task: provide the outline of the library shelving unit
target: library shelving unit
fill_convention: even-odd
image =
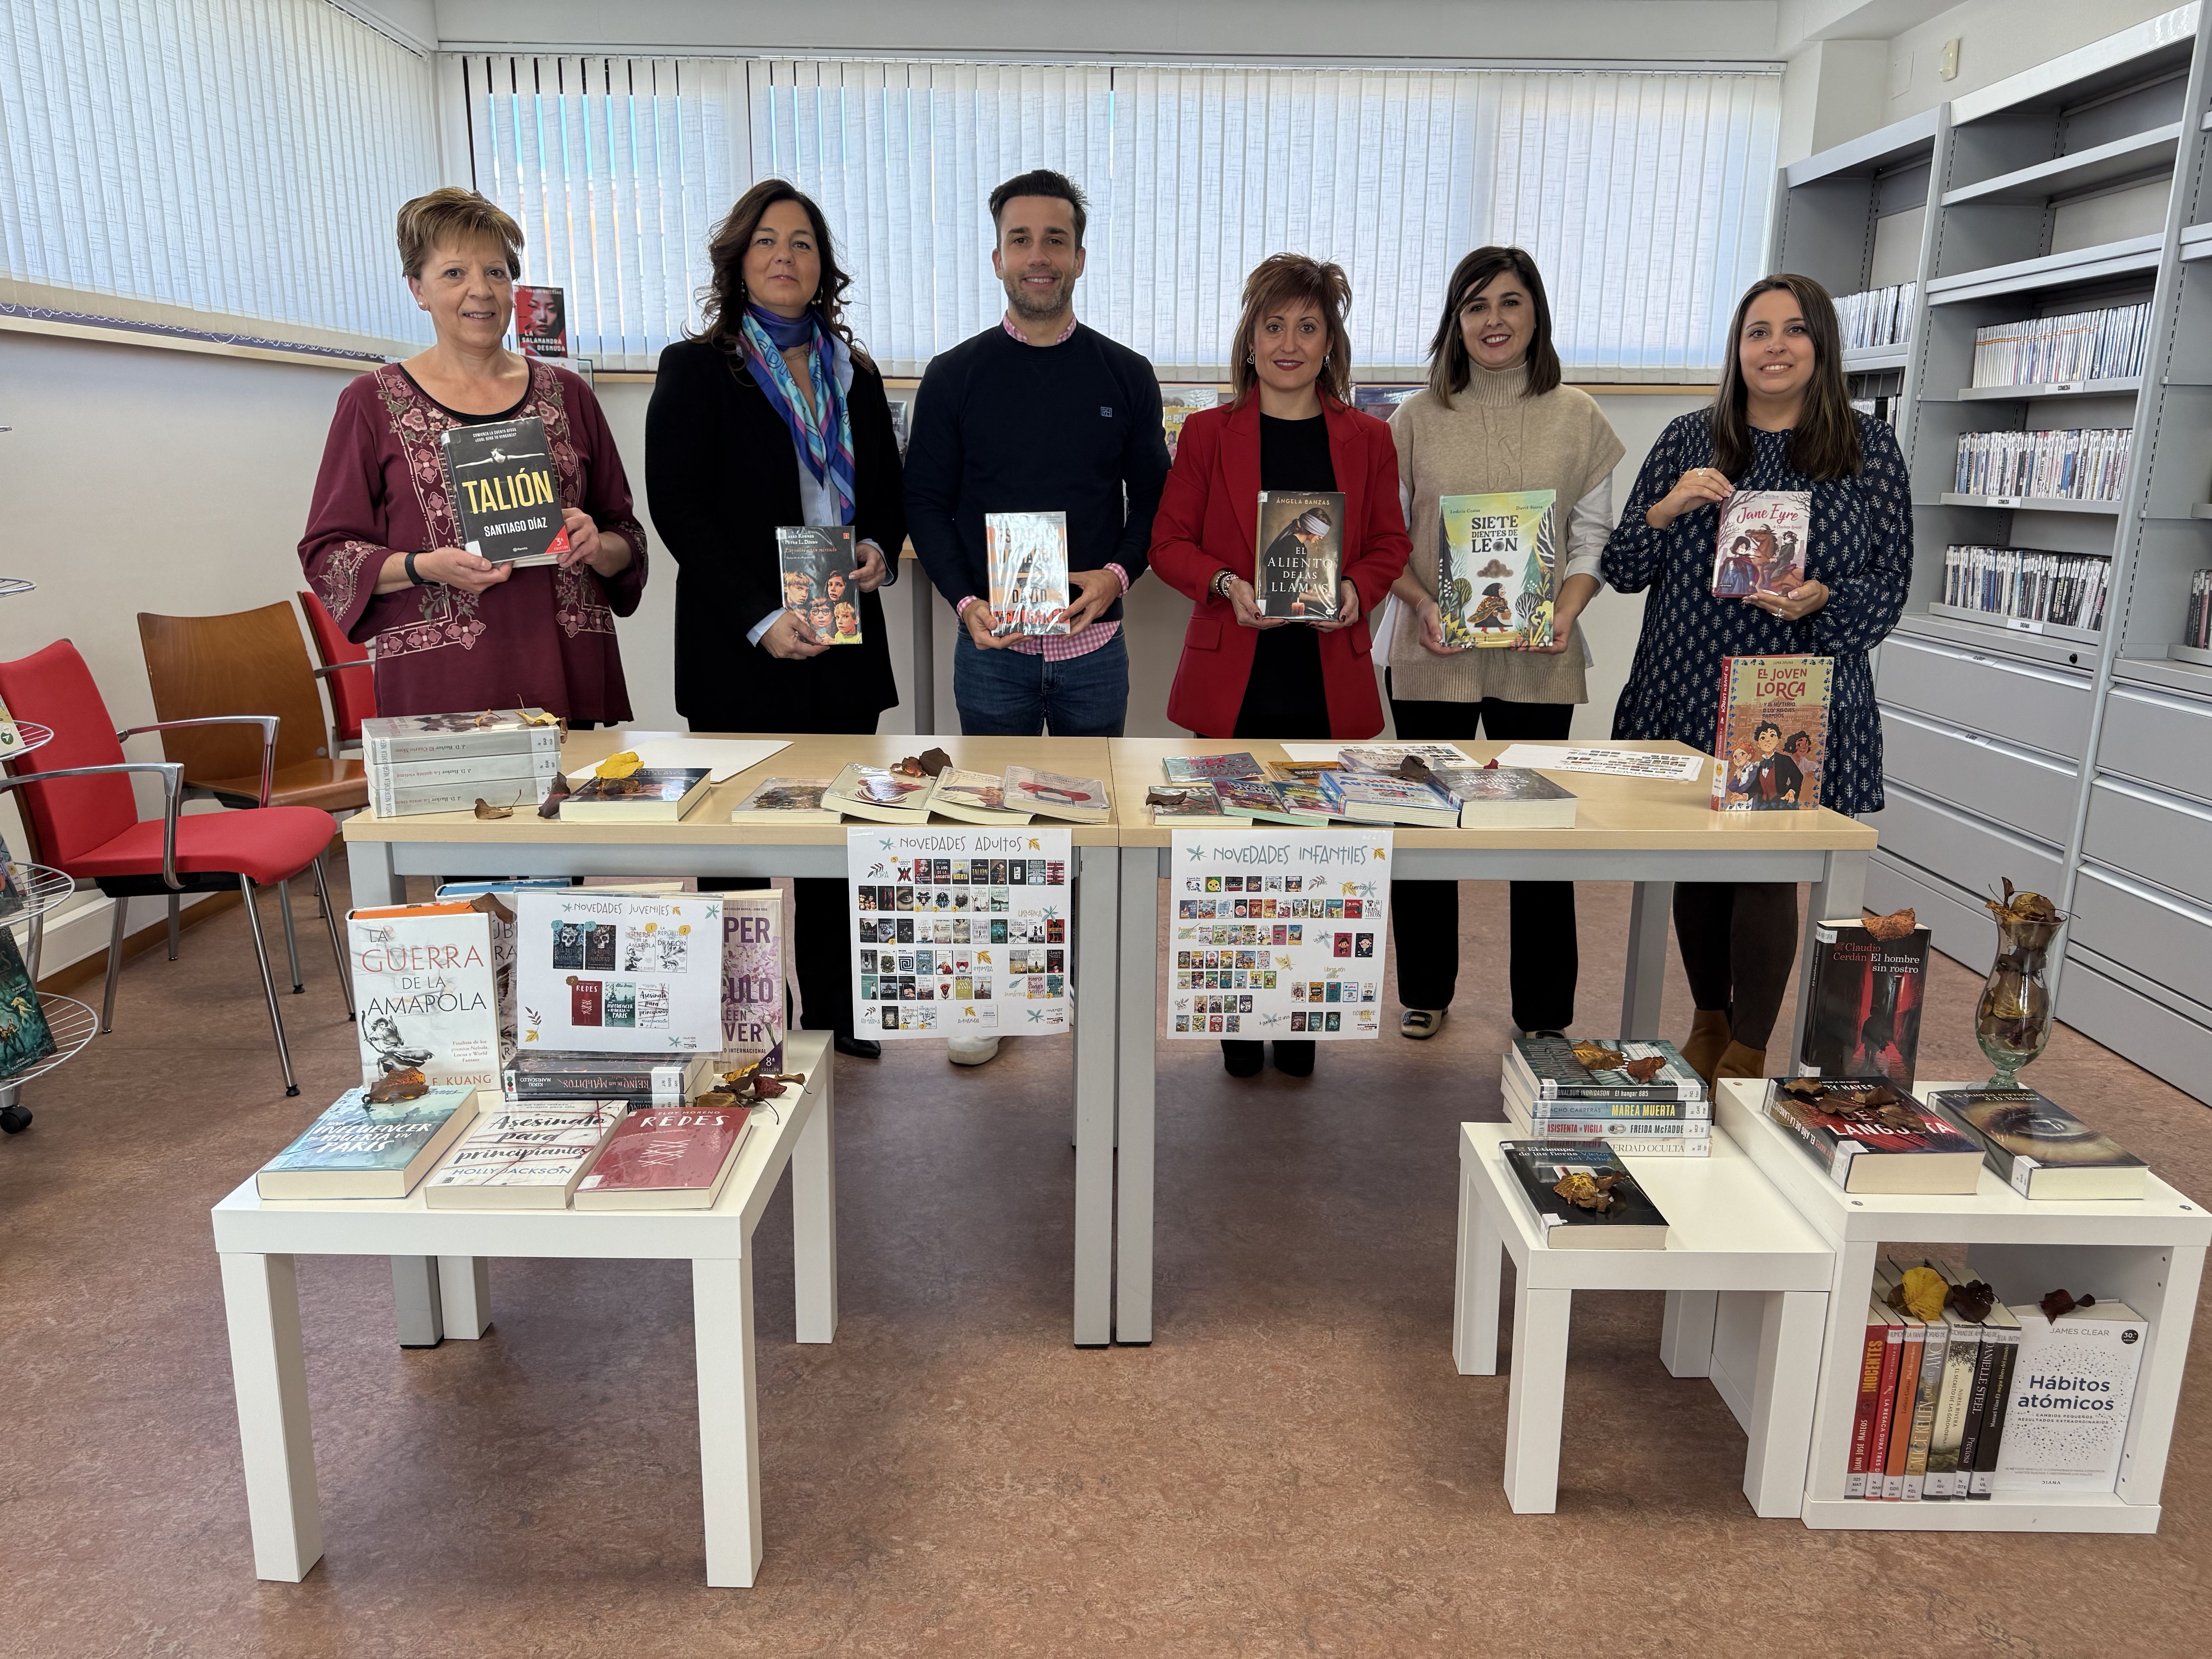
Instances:
[[[2060,1018],[2201,1099],[2212,1103],[2212,667],[2180,647],[2191,571],[2212,565],[2212,9],[2191,3],[1958,99],[1922,123],[1930,167],[1899,433],[1911,477],[1917,558],[1905,615],[1876,655],[1887,799],[1866,884],[1870,908],[1916,907],[1941,950],[1978,970],[1993,957],[1996,935],[1982,902],[2002,878],[2051,896],[2071,917],[2057,976]],[[1972,385],[1978,328],[2140,302],[2149,306],[2142,375],[1997,388]],[[1958,442],[1966,434],[2053,428],[2132,428],[2130,454],[2113,500],[1965,495],[1955,489]],[[2094,628],[2013,619],[1944,605],[1944,550],[1954,543],[2105,556],[2113,562],[2102,622]],[[1904,161],[1903,125],[1796,164],[1785,173],[1783,252],[1841,247],[1866,234],[1866,194]],[[1856,198],[1832,181],[1855,173],[1871,180]]]

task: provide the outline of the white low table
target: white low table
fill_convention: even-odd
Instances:
[[[1516,1279],[1504,1487],[1516,1514],[1555,1511],[1571,1305],[1576,1290],[1668,1291],[1662,1359],[1675,1376],[1710,1375],[1715,1293],[1740,1293],[1759,1310],[1755,1369],[1737,1389],[1720,1388],[1750,1437],[1742,1488],[1759,1516],[1796,1516],[1800,1510],[1834,1255],[1748,1158],[1716,1129],[1710,1158],[1645,1157],[1626,1160],[1632,1173],[1669,1221],[1669,1243],[1663,1251],[1548,1249],[1499,1144],[1522,1138],[1509,1124],[1462,1123],[1460,1224],[1453,1352],[1462,1375],[1495,1375],[1504,1256],[1512,1256]]]
[[[1984,1166],[1974,1195],[1888,1196],[1844,1194],[1764,1110],[1765,1081],[1723,1080],[1715,1091],[1716,1134],[1729,1133],[1834,1249],[1828,1326],[1802,1514],[1808,1528],[2153,1534],[2160,1522],[2160,1496],[2207,1246],[2212,1243],[2212,1214],[2153,1175],[2142,1200],[2034,1203],[2016,1194]],[[1970,1267],[2008,1304],[2035,1303],[2054,1287],[2122,1300],[2150,1324],[2116,1491],[2109,1493],[1997,1497],[1985,1501],[1900,1503],[1844,1498],[1874,1264],[1886,1244],[1965,1245]],[[1717,1357],[1741,1343],[1723,1322],[1716,1340]],[[1973,1085],[1918,1082],[1916,1096]]]
[[[403,1200],[261,1201],[251,1177],[212,1211],[221,1262],[257,1577],[297,1583],[322,1556],[322,1543],[294,1257],[301,1254],[439,1258],[447,1292],[472,1303],[456,1325],[449,1305],[447,1335],[476,1336],[489,1322],[482,1258],[497,1256],[595,1259],[689,1259],[692,1264],[707,1568],[710,1586],[752,1585],[763,1556],[752,1287],[751,1234],[787,1164],[792,1165],[797,1341],[829,1343],[837,1323],[832,1080],[826,1033],[791,1033],[785,1067],[806,1075],[762,1114],[714,1209],[694,1212],[466,1211],[425,1208],[420,1189]]]

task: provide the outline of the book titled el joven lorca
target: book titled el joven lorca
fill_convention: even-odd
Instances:
[[[1548,646],[1553,641],[1553,582],[1556,562],[1554,490],[1451,495],[1440,497],[1439,562],[1437,588],[1444,642],[1452,647]]]
[[[1833,659],[1821,656],[1726,657],[1723,664],[1711,805],[1716,810],[1810,810],[1819,806],[1827,740]]]
[[[569,549],[557,483],[542,419],[526,416],[519,420],[454,426],[445,430],[441,440],[453,490],[453,502],[465,550],[495,563],[548,564]]]
[[[1335,492],[1262,491],[1258,494],[1256,547],[1259,550],[1255,590],[1258,611],[1264,617],[1310,622],[1334,620],[1340,613],[1339,584],[1343,571],[1342,530],[1346,496]]]
[[[995,619],[994,636],[1066,635],[1070,629],[1060,615],[1069,605],[1069,571],[1065,513],[993,513],[985,515],[989,603]]]
[[[807,622],[818,640],[833,644],[860,644],[863,641],[854,532],[851,526],[779,526],[776,532],[784,606]]]
[[[1757,592],[1788,594],[1803,584],[1809,535],[1811,492],[1736,490],[1721,506],[1711,592],[1717,597],[1741,599]]]

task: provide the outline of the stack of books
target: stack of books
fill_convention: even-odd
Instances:
[[[2212,648],[2212,568],[2197,570],[2192,574],[2181,644],[2193,649]]]
[[[716,1056],[708,1054],[660,1056],[531,1048],[516,1054],[503,1070],[503,1092],[507,1103],[521,1106],[544,1106],[592,1102],[615,1102],[631,1108],[678,1106],[711,1085],[708,1075]]]
[[[556,720],[541,709],[525,708],[443,714],[377,717],[362,721],[363,758],[372,810],[380,817],[471,810],[479,799],[492,806],[532,807],[544,799],[560,770],[561,730]]]
[[[1711,1153],[1711,1105],[1705,1084],[1669,1043],[1662,1041],[1528,1038],[1516,1039],[1505,1054],[1500,1086],[1508,1118],[1520,1135],[1548,1142],[1606,1141],[1620,1155],[1706,1157]]]
[[[1962,1275],[1928,1267],[1942,1279],[1935,1286],[1946,1305],[1915,1313],[1896,1291],[1907,1267],[1893,1259],[1876,1264],[1844,1494],[1848,1498],[1915,1502],[1929,1499],[1988,1498],[1993,1494],[2008,1389],[2021,1335],[2020,1322],[2004,1304],[1960,1297]]]

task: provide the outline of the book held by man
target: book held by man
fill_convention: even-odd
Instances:
[[[1258,494],[1255,547],[1260,550],[1255,588],[1257,611],[1262,617],[1307,622],[1335,620],[1341,611],[1339,584],[1342,574],[1345,496],[1340,492],[1261,491]]]
[[[2034,1090],[1972,1089],[1936,1091],[1929,1097],[1929,1106],[1983,1150],[1990,1170],[2016,1193],[2032,1200],[2133,1200],[2144,1197],[2148,1170],[2146,1163]]]
[[[552,564],[569,548],[557,479],[542,418],[532,416],[515,420],[450,426],[440,436],[451,486],[453,511],[465,550],[493,562],[523,566]]]
[[[1754,593],[1790,594],[1803,585],[1809,539],[1811,492],[1803,491],[1766,491],[1738,489],[1721,503],[1711,591],[1716,597],[1744,599]]]
[[[551,1106],[509,1107],[482,1113],[423,1184],[423,1203],[430,1209],[566,1209],[575,1187],[624,1113],[622,1103],[609,1101]]]
[[[985,519],[988,600],[994,618],[994,636],[1066,635],[1070,630],[1061,614],[1070,605],[1069,568],[1065,513],[987,513]]]
[[[834,644],[858,644],[863,642],[860,590],[857,585],[854,533],[851,526],[778,526],[776,533],[784,608],[806,621],[818,641]]]
[[[629,1114],[617,1127],[574,1194],[578,1210],[691,1210],[712,1208],[719,1200],[750,1129],[752,1109],[744,1105],[704,1106],[695,1104],[683,1108]]]
[[[1439,499],[1440,520],[1437,592],[1444,643],[1455,648],[1549,646],[1553,641],[1556,534],[1556,492],[1541,490],[1442,495]]]
[[[708,769],[701,768],[667,769],[641,768],[622,777],[593,776],[586,779],[559,802],[559,815],[563,823],[678,823],[705,798],[712,785]]]
[[[256,1175],[256,1190],[260,1198],[274,1200],[404,1198],[472,1121],[477,1113],[477,1090],[459,1085],[435,1085],[414,1100],[372,1105],[366,1088],[349,1089]]]
[[[1901,1095],[1881,1079],[1769,1079],[1765,1110],[1845,1193],[1897,1195],[1972,1194],[1977,1191],[1984,1157],[1979,1146],[1907,1095]]]
[[[1819,806],[1826,758],[1834,659],[1821,655],[1764,656],[1723,659],[1711,805],[1717,811],[1811,810]]]
[[[1898,1088],[1909,1090],[1913,1081],[1930,932],[1903,911],[1895,919],[1883,918],[1873,927],[1856,917],[1815,922],[1807,994],[1810,1005],[1801,1070],[1809,1076],[1884,1077]]]
[[[1508,1141],[1498,1147],[1536,1217],[1540,1236],[1550,1249],[1665,1249],[1668,1232],[1666,1218],[1624,1167],[1607,1142]]]

